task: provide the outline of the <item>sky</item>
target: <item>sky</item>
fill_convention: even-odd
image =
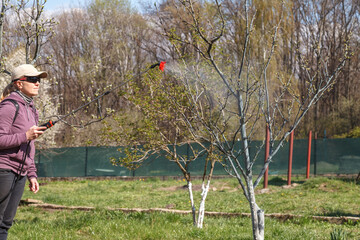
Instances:
[[[92,1],[90,0],[47,0],[46,4],[44,9],[50,11],[54,11],[58,9],[60,10],[64,9],[80,7],[85,5],[87,3]],[[154,2],[157,0],[130,0],[132,6],[133,6],[139,9],[139,3],[142,2]]]
[[[76,7],[83,5],[89,0],[48,0],[46,1],[44,9],[46,10],[50,10],[65,9],[69,8]]]

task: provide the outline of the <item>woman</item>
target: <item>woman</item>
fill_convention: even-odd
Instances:
[[[12,225],[15,214],[23,193],[26,180],[26,175],[30,183],[29,186],[31,192],[38,193],[39,187],[34,160],[35,153],[34,140],[42,134],[46,127],[38,127],[38,113],[33,104],[33,97],[38,94],[41,78],[47,78],[47,72],[40,72],[33,66],[26,63],[15,68],[12,73],[11,82],[5,89],[1,98],[0,109],[0,207],[0,240],[7,239],[8,230]]]

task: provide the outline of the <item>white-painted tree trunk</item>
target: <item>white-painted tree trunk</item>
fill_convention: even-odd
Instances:
[[[252,220],[253,240],[264,240],[264,230],[265,226],[264,211],[258,207],[256,203],[255,194],[252,181],[252,178],[249,178],[249,181],[247,182],[249,198],[249,199]]]
[[[192,208],[193,226],[197,226],[196,217],[196,210],[193,197],[192,185],[191,181],[188,181],[187,183],[189,195],[190,201]]]
[[[264,233],[265,225],[265,215],[264,210],[260,209],[257,205],[258,224],[259,234],[262,239],[264,239],[264,237],[265,231]]]
[[[210,181],[208,181],[206,185],[206,187],[204,183],[203,182],[202,187],[201,200],[199,208],[198,218],[197,225],[198,228],[202,228],[203,227],[203,223],[205,211],[205,202],[210,185]]]

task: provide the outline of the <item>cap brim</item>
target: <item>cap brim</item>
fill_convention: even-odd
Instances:
[[[40,72],[39,72],[31,74],[27,74],[24,76],[34,77],[32,76],[37,76],[41,78],[46,78],[48,76],[47,72],[43,71],[42,71]]]

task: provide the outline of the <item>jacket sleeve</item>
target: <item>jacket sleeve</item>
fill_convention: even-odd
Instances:
[[[37,171],[35,163],[35,160],[34,159],[30,157],[31,162],[30,163],[28,170],[27,176],[29,180],[32,178],[37,178]],[[32,147],[30,148],[35,149],[34,143],[32,141],[31,143]]]
[[[31,143],[31,147],[32,151],[34,151],[31,155],[30,153],[30,158],[31,162],[29,166],[27,176],[29,180],[33,178],[37,178],[37,169],[35,163],[34,156],[35,158],[35,145],[33,140]],[[38,111],[34,109],[34,110],[36,125],[38,125]]]
[[[0,150],[13,148],[16,147],[20,146],[22,144],[27,142],[26,133],[27,132],[21,133],[11,134],[11,130],[13,118],[14,118],[16,109],[14,105],[10,102],[5,102],[0,104],[0,114],[1,118],[0,125]]]

